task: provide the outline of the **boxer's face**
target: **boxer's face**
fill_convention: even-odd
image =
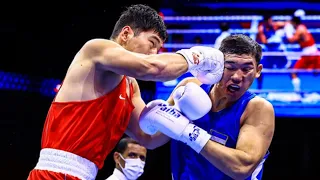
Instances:
[[[123,158],[128,159],[135,159],[139,158],[143,161],[147,160],[146,159],[146,155],[147,151],[146,148],[137,144],[129,143],[127,148],[123,154],[122,153]],[[122,159],[118,153],[115,153],[114,158],[116,162],[116,164],[120,163],[123,168],[125,167],[125,163],[123,159]]]
[[[151,30],[142,32],[138,34],[135,34],[133,30],[128,26],[129,27],[123,29],[122,34],[124,42],[124,47],[128,50],[134,52],[145,54],[157,54],[163,44],[163,41],[155,31]]]
[[[222,90],[222,92],[228,96],[229,96],[230,100],[236,100],[240,98],[249,88],[253,82],[255,78],[259,77],[262,69],[262,65],[257,65],[255,58],[250,55],[246,55],[226,54],[225,57],[225,67],[223,77],[221,81],[219,82],[217,87]]]

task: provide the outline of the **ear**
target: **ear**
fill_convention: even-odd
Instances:
[[[130,26],[124,26],[121,31],[119,35],[122,42],[126,43],[127,41],[131,39],[134,35],[134,33]]]
[[[263,67],[262,63],[261,65],[260,63],[257,68],[257,71],[255,75],[255,78],[259,78],[261,74]]]
[[[113,158],[116,164],[120,163],[119,160],[120,156],[118,152],[114,152]]]

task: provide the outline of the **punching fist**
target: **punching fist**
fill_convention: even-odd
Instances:
[[[286,23],[284,27],[285,34],[288,39],[292,38],[295,32],[295,30],[292,24],[290,23]]]
[[[159,130],[165,134],[171,137],[176,137],[180,136],[187,124],[189,124],[189,120],[185,117],[176,109],[172,106],[168,105],[167,101],[161,100],[156,100],[149,102],[146,106],[146,107],[142,112],[140,116],[139,124],[141,129],[147,134],[152,135],[156,133]]]
[[[224,68],[224,57],[223,53],[219,50],[214,48],[202,46],[195,46],[189,49],[184,49],[177,51],[177,53],[182,55],[187,61],[189,66],[188,71],[194,76],[199,79],[202,83],[207,84],[214,84],[220,81],[222,77]]]
[[[186,86],[181,86],[174,90],[172,94],[173,99],[175,103],[175,107],[184,115],[190,120],[196,120],[202,117],[210,111],[212,107],[212,103],[210,98],[206,92],[198,85],[196,83],[190,82],[185,85]]]
[[[139,124],[140,127],[143,132],[150,135],[154,135],[158,130],[156,126],[155,127],[151,121],[141,121],[141,117],[145,116],[145,114],[153,109],[154,107],[159,106],[168,106],[170,105],[166,101],[159,99],[155,100],[154,100],[148,103],[146,106],[142,111],[140,115],[140,119]]]
[[[148,103],[147,108],[141,113],[139,121],[140,128],[147,134],[153,134],[158,131],[159,131],[171,138],[185,143],[188,145],[198,153],[200,152],[211,137],[206,131],[199,127],[190,123],[189,119],[182,115],[178,110],[171,106],[167,105],[165,101],[157,100],[153,102]]]

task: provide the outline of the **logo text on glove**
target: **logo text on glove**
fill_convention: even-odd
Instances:
[[[193,130],[190,134],[189,132],[189,140],[192,141],[196,141],[196,140],[198,137],[200,133],[200,128],[196,126],[195,127],[194,125]]]
[[[161,106],[160,110],[165,112],[177,118],[179,118],[181,115],[177,110],[173,108],[168,106],[165,104],[160,104],[157,106]]]
[[[198,65],[200,61],[199,60],[199,54],[197,54],[193,52],[192,53],[194,64],[197,64]]]

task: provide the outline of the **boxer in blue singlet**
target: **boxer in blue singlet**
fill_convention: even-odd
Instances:
[[[224,74],[221,81],[217,84],[213,85],[205,85],[196,80],[191,78],[183,80],[178,86],[182,86],[192,81],[200,85],[204,91],[208,94],[212,102],[212,110],[200,119],[193,121],[193,124],[201,128],[212,136],[199,154],[183,142],[176,140],[171,140],[171,163],[172,175],[174,180],[209,180],[250,179],[258,180],[262,179],[263,165],[269,154],[268,149],[272,139],[274,131],[274,111],[272,105],[267,101],[248,91],[255,78],[259,78],[262,68],[260,63],[261,55],[261,47],[257,43],[246,36],[240,35],[232,35],[224,39],[220,48],[225,55],[225,67]],[[169,98],[170,105],[174,103],[172,98]]]
[[[187,78],[181,81],[167,100],[168,104],[162,100],[156,100],[148,103],[147,107],[140,116],[140,127],[146,133],[151,134],[155,137],[153,142],[155,147],[163,144],[171,139],[171,161],[172,175],[174,180],[216,180],[245,179],[260,180],[262,177],[263,165],[268,155],[268,149],[271,143],[273,137],[275,124],[275,118],[273,106],[266,100],[248,91],[254,80],[260,76],[262,69],[260,62],[262,52],[261,47],[258,43],[247,36],[243,35],[230,35],[223,40],[219,49],[225,55],[224,71],[222,79],[217,83],[213,85],[203,85],[199,80],[192,78]]]

